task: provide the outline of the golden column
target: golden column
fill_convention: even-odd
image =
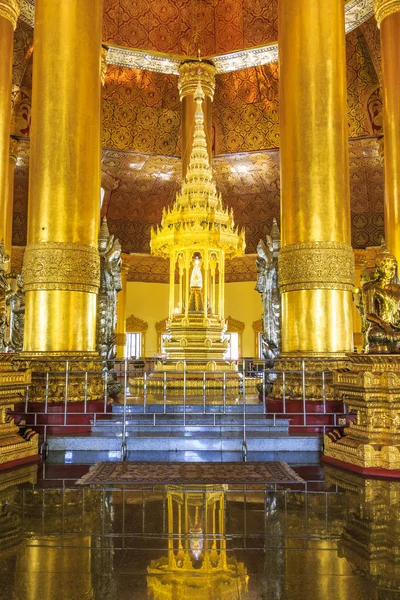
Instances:
[[[179,92],[182,103],[182,175],[184,180],[189,163],[192,148],[195,123],[196,103],[194,97],[195,91],[199,80],[205,97],[203,103],[204,125],[206,135],[207,147],[210,163],[212,158],[212,104],[215,88],[215,68],[211,62],[198,60],[185,62],[180,67],[180,71],[178,85]]]
[[[400,80],[399,76],[400,62],[400,0],[375,0],[374,5],[376,19],[380,28],[384,109],[383,114],[384,138],[385,201],[384,205],[385,219],[385,234],[387,246],[390,252],[394,254],[400,264],[400,114]]]
[[[282,245],[279,261],[279,279],[282,296],[282,349],[284,353],[319,353],[324,356],[353,350],[352,330],[352,296],[354,261],[351,245],[349,187],[344,8],[343,0],[299,0],[294,4],[292,0],[279,0],[280,125],[281,131],[281,227]]]
[[[8,255],[11,257],[12,245],[12,236],[13,214],[14,184],[15,168],[18,157],[18,141],[14,138],[10,137],[9,163],[8,186],[8,197],[4,227],[4,239],[5,249]]]
[[[127,285],[128,267],[123,265],[121,268],[121,277],[122,289],[117,295],[117,313],[116,336],[115,342],[117,349],[117,359],[121,359],[125,358],[126,336],[126,309]]]
[[[0,0],[0,240],[5,240],[8,234],[7,229],[10,225],[8,221],[9,185],[9,163],[10,141],[11,109],[12,73],[13,41],[14,32],[19,14],[19,0]],[[8,253],[10,249],[6,246]]]
[[[76,2],[61,2],[57,0],[37,0],[35,6],[34,62],[28,228],[28,244],[25,252],[23,273],[26,293],[25,348],[26,352],[61,353],[75,353],[94,351],[96,346],[96,296],[99,285],[99,257],[97,247],[98,239],[100,180],[101,26],[101,0],[80,0]]]

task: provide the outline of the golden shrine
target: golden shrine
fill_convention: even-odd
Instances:
[[[184,492],[181,486],[169,485],[166,489],[168,524],[168,556],[152,560],[147,570],[147,582],[149,597],[153,600],[183,600],[190,597],[194,600],[217,600],[228,599],[238,595],[240,597],[247,592],[249,578],[244,563],[239,561],[228,551],[225,531],[226,513],[226,485],[206,485],[204,489],[189,485]]]
[[[209,159],[202,104],[206,98],[199,79],[194,95],[196,105],[193,143],[185,179],[173,207],[164,209],[161,225],[151,231],[151,252],[170,259],[169,310],[167,325],[168,337],[164,343],[167,361],[156,364],[157,373],[168,371],[186,371],[189,375],[185,382],[189,385],[199,383],[200,379],[195,375],[195,371],[207,371],[218,374],[221,386],[221,372],[232,372],[237,366],[223,361],[229,342],[224,337],[226,326],[224,314],[225,259],[243,255],[245,247],[244,231],[235,226],[232,210],[223,207],[221,194],[217,192]],[[233,374],[227,382],[238,381],[238,377]],[[156,373],[150,380],[157,381]]]

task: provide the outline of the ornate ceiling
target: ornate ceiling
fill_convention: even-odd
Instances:
[[[180,144],[181,111],[176,75],[109,65],[103,95],[103,181],[106,191],[104,210],[107,214],[111,231],[117,234],[125,252],[149,253],[150,226],[160,222],[162,208],[173,201],[180,184]],[[246,227],[247,253],[255,253],[258,241],[269,231],[273,217],[279,218],[279,107],[277,62],[217,75],[213,114],[213,165],[218,186],[226,203],[233,207],[236,221]],[[104,4],[104,40],[120,45],[181,54],[195,54],[199,43],[203,55],[229,52],[274,41],[277,37],[276,0],[106,0]],[[383,231],[383,176],[378,139],[382,134],[382,103],[380,93],[380,58],[379,35],[375,20],[371,18],[347,35],[347,67],[352,226],[352,240],[355,248],[378,245]],[[20,20],[15,35],[13,79],[13,134],[21,138],[19,159],[16,167],[13,234],[13,245],[24,246],[26,241],[33,29]],[[164,277],[162,266],[143,258],[132,269],[132,277]],[[363,20],[370,7],[370,0],[355,0],[345,6],[351,9],[354,20]],[[242,279],[253,277],[247,264],[243,266]]]

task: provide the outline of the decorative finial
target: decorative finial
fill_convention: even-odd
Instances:
[[[199,99],[201,102],[204,101],[205,96],[201,86],[201,82],[199,77],[198,82],[194,95],[194,100],[197,102]]]

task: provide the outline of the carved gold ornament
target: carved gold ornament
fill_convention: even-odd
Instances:
[[[385,18],[395,13],[400,11],[400,0],[374,0],[374,5],[375,17],[379,28],[384,18]]]
[[[19,150],[18,140],[12,137],[10,139],[10,148],[9,159],[10,163],[16,164],[16,163],[18,156],[18,148]]]
[[[12,24],[15,30],[17,22],[20,12],[20,0],[0,0],[0,17],[3,17],[9,20]]]
[[[216,69],[212,63],[201,61],[194,61],[184,62],[180,67],[179,73],[178,88],[181,100],[188,95],[194,95],[199,82],[205,95],[213,100],[215,88],[215,75]]]
[[[26,291],[43,290],[64,290],[97,293],[100,280],[100,268],[99,255],[97,249],[88,245],[67,243],[43,242],[28,245],[25,252],[23,267],[24,286]]]
[[[337,242],[309,242],[289,245],[281,249],[279,260],[279,282],[281,293],[297,290],[318,289],[338,289],[348,291],[352,291],[354,284],[354,252],[349,244]]]
[[[108,48],[104,47],[102,47],[101,52],[101,85],[104,86],[107,72],[107,62]]]

